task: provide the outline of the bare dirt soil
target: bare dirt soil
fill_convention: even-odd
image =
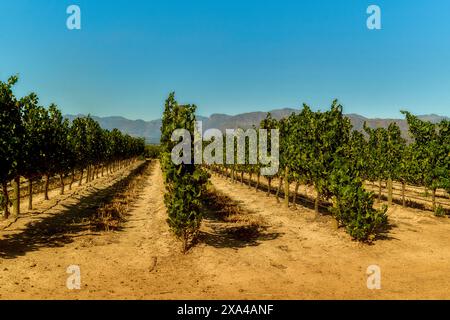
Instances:
[[[220,200],[220,204],[211,203],[206,210],[199,241],[185,256],[180,251],[181,245],[171,234],[166,222],[167,215],[163,200],[164,187],[159,163],[155,162],[148,169],[149,176],[129,213],[127,221],[119,231],[99,232],[80,227],[80,216],[88,215],[89,208],[114,190],[113,185],[128,175],[125,170],[113,180],[100,179],[89,188],[77,190],[72,196],[66,196],[45,211],[40,204],[38,209],[46,212],[23,217],[0,233],[0,299],[7,299],[436,299],[450,299],[450,221],[416,209],[404,209],[395,205],[389,211],[391,231],[372,245],[360,244],[352,241],[343,229],[334,230],[329,216],[316,217],[313,211],[304,207],[286,208],[264,193],[213,175],[211,191]],[[368,290],[366,270],[369,265],[378,265],[381,269],[381,290]],[[66,268],[71,265],[79,265],[81,272],[81,290],[68,290]],[[228,218],[224,218],[223,211],[229,213]]]

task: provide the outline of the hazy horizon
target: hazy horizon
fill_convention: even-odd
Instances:
[[[89,115],[93,117],[104,118],[123,118],[127,120],[136,121],[143,121],[147,122],[156,121],[161,119],[162,115],[158,118],[151,119],[133,118],[128,117],[120,115],[100,115],[92,113],[74,113],[76,114],[68,113],[64,113],[64,116],[70,116],[74,117],[79,116],[85,116]],[[233,114],[221,113],[214,113],[209,115],[197,114],[197,116],[209,118],[213,115],[224,115],[233,117],[241,115],[262,112],[268,112],[282,110],[301,110],[298,108],[285,107],[287,108],[280,108],[272,109],[264,111],[260,110],[251,111],[240,113]],[[356,113],[347,113],[344,108],[344,115],[354,115],[363,117],[369,119],[376,120],[374,119],[391,120],[405,120],[405,117],[390,118],[388,117],[385,118],[381,117],[369,117],[362,114]],[[449,116],[440,114],[432,113],[426,113],[422,114],[414,114],[419,117],[428,116],[434,116],[441,117],[450,118]],[[323,112],[325,109],[322,109]]]

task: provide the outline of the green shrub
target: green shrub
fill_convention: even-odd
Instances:
[[[444,209],[440,204],[436,209],[434,213],[436,217],[444,217],[446,214]]]
[[[206,186],[209,176],[207,172],[202,169],[200,165],[188,164],[176,164],[172,161],[171,156],[172,149],[178,142],[171,139],[172,134],[175,129],[186,129],[193,135],[194,131],[195,115],[196,106],[190,105],[178,105],[172,93],[167,100],[163,117],[163,124],[161,130],[161,165],[164,175],[164,180],[166,188],[165,203],[168,213],[168,217],[167,221],[175,236],[182,240],[183,244],[183,251],[186,252],[195,240],[199,230],[202,218],[202,203],[206,190]],[[191,146],[193,149],[193,142]]]
[[[330,177],[330,187],[334,195],[334,204],[331,211],[340,224],[344,226],[352,238],[359,241],[372,241],[380,231],[386,227],[388,220],[386,213],[388,207],[384,206],[378,210],[373,207],[374,202],[373,198],[373,194],[365,191],[363,186],[362,179],[359,178],[356,171],[351,166],[350,161],[336,160],[335,167]]]

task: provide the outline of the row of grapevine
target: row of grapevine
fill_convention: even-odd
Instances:
[[[38,96],[33,93],[20,99],[16,98],[13,92],[13,88],[19,77],[14,76],[9,78],[7,82],[0,82],[0,181],[2,188],[0,199],[4,218],[9,216],[10,197],[8,190],[8,183],[13,180],[14,192],[14,208],[13,213],[17,216],[20,212],[20,183],[22,178],[28,180],[29,208],[32,209],[33,183],[45,177],[45,199],[48,199],[48,185],[51,177],[58,176],[61,182],[61,193],[64,193],[64,178],[71,174],[72,178],[69,189],[75,179],[76,171],[80,173],[79,182],[81,186],[84,172],[86,168],[86,181],[89,182],[105,170],[109,172],[116,169],[127,161],[143,153],[145,146],[145,140],[124,135],[117,129],[110,131],[102,129],[99,124],[90,117],[77,118],[71,123],[63,117],[60,110],[53,104],[46,108],[40,106]]]
[[[410,145],[402,160],[407,169],[403,174],[399,175],[400,180],[409,182],[415,185],[424,186],[432,191],[433,211],[436,211],[436,188],[442,188],[450,192],[450,121],[444,120],[437,124],[426,121],[422,121],[410,113],[404,112],[406,116],[414,143]]]
[[[392,184],[393,180],[401,180],[400,177],[407,173],[408,169],[414,169],[410,167],[411,161],[403,162],[407,151],[406,146],[406,140],[402,138],[400,128],[393,122],[387,129],[383,128],[372,129],[364,125],[364,129],[368,137],[367,142],[361,135],[358,149],[359,157],[361,158],[363,167],[365,174],[365,178],[369,181],[379,181],[379,201],[381,201],[381,187],[383,179],[388,181],[388,201],[389,207],[392,203]]]
[[[280,155],[280,168],[277,176],[268,178],[268,195],[271,190],[271,182],[274,177],[278,178],[277,200],[284,184],[285,203],[288,207],[290,199],[290,184],[295,182],[295,189],[293,201],[295,203],[298,189],[301,184],[314,186],[316,196],[314,206],[317,215],[322,202],[331,200],[334,204],[330,209],[338,224],[343,225],[353,238],[363,241],[370,240],[387,224],[386,207],[378,210],[373,207],[374,201],[371,193],[364,191],[364,163],[360,156],[361,144],[364,140],[363,134],[352,130],[351,121],[342,114],[342,107],[338,101],[334,101],[329,111],[323,112],[313,112],[306,104],[301,111],[279,121],[268,115],[266,119],[261,122],[260,129],[279,129],[280,135],[279,151]],[[225,165],[226,169],[231,169],[231,178],[235,177],[238,171],[242,179],[244,172],[250,175],[257,174],[257,189],[260,181],[259,166],[247,163],[240,165]]]
[[[388,195],[388,204],[391,205],[393,200],[393,180],[402,183],[402,204],[406,206],[406,198],[405,194],[406,184],[426,187],[432,191],[432,210],[436,212],[436,189],[441,188],[449,190],[450,163],[450,121],[444,120],[436,124],[421,120],[417,117],[407,112],[403,112],[406,116],[412,141],[408,143],[401,135],[401,131],[398,125],[394,123],[390,124],[387,129],[383,128],[373,129],[363,126],[368,137],[366,141],[361,135],[358,151],[365,177],[369,181],[379,181],[379,198],[381,202],[382,190],[382,181],[387,181]]]
[[[402,199],[405,206],[405,184],[409,184],[428,187],[432,192],[433,211],[437,210],[435,196],[437,188],[450,189],[450,122],[446,120],[436,124],[421,120],[405,111],[412,140],[409,144],[401,135],[401,131],[398,125],[394,123],[387,128],[372,129],[364,125],[364,130],[366,134],[353,130],[349,119],[343,116],[341,105],[334,101],[329,112],[313,112],[306,104],[300,112],[278,121],[269,116],[262,121],[260,127],[266,129],[280,129],[280,169],[277,176],[279,181],[277,192],[277,200],[284,184],[285,202],[289,206],[289,185],[295,181],[294,203],[300,183],[314,186],[317,195],[315,201],[315,211],[318,212],[321,200],[332,200],[333,205],[331,209],[339,223],[345,225],[350,234],[361,241],[373,237],[374,232],[386,223],[385,209],[374,211],[372,195],[364,190],[365,181],[379,181],[379,197],[381,201],[381,181],[388,181],[388,205],[392,205],[392,182],[397,181],[402,182]],[[242,181],[244,173],[248,173],[251,179],[253,174],[257,175],[256,189],[260,184],[259,166],[248,164],[248,157],[246,164],[225,166],[225,170],[231,169],[230,175],[233,181],[238,171]],[[268,194],[270,194],[272,177],[268,177]]]
[[[167,221],[171,229],[178,238],[182,240],[183,247],[183,251],[186,252],[191,244],[197,237],[202,218],[201,208],[209,175],[199,165],[182,163],[176,165],[171,159],[172,150],[179,141],[173,141],[172,136],[173,132],[178,129],[186,129],[193,137],[195,125],[195,105],[179,105],[175,99],[174,93],[171,93],[165,103],[165,108],[162,120],[160,156],[162,169],[166,188],[165,199],[168,215]],[[194,148],[193,142],[190,149]],[[191,163],[194,163],[192,154],[192,159]]]

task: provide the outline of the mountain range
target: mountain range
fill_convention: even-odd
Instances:
[[[150,121],[138,120],[131,120],[120,116],[104,117],[91,116],[105,129],[110,130],[116,128],[132,136],[140,137],[144,137],[148,143],[158,143],[160,139],[160,129],[162,121],[158,119]],[[226,129],[241,128],[246,129],[252,127],[253,125],[258,126],[261,121],[266,117],[268,112],[252,112],[235,115],[217,114],[213,114],[209,117],[197,116],[197,120],[203,121],[203,129],[217,128],[223,131]],[[393,122],[397,123],[402,131],[404,137],[408,138],[408,126],[405,119],[395,119],[367,118],[357,114],[347,114],[346,116],[350,119],[354,129],[359,130],[363,130],[363,125],[365,121],[370,128],[383,127],[387,127]],[[300,110],[288,108],[269,111],[273,118],[280,119]],[[422,120],[434,122],[435,123],[445,119],[450,121],[450,118],[433,114],[417,116]],[[65,115],[71,121],[75,118],[84,115]]]

